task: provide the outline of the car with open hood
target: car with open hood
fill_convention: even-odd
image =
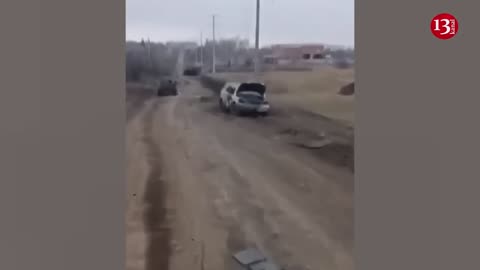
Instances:
[[[270,109],[270,105],[266,98],[266,87],[263,83],[255,82],[245,82],[241,83],[235,82],[230,82],[225,84],[220,93],[219,101],[219,105],[222,110],[226,112],[230,112],[235,114],[252,113],[266,116]]]

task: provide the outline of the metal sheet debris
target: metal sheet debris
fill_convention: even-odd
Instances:
[[[247,249],[242,251],[235,254],[234,257],[238,262],[244,266],[249,266],[249,265],[265,261],[266,259],[267,258],[256,249],[250,248],[252,249]]]
[[[282,270],[277,266],[273,263],[268,260],[261,252],[256,249],[250,248],[237,253],[233,256],[245,269],[250,270]]]

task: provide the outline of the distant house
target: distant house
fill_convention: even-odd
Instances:
[[[198,47],[198,45],[194,42],[166,42],[166,44],[165,44],[170,50],[175,49],[193,50],[194,49]]]
[[[279,45],[274,45],[270,47],[270,54],[264,55],[264,63],[267,64],[285,65],[294,64],[299,64],[312,65],[325,63],[326,59],[325,46],[320,44],[281,44]]]

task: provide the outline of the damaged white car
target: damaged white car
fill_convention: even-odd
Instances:
[[[219,101],[219,105],[222,110],[226,112],[230,112],[237,115],[244,113],[252,113],[267,116],[270,109],[270,105],[266,98],[266,86],[261,83],[250,82],[246,83],[235,83],[231,82],[225,84],[220,93]]]

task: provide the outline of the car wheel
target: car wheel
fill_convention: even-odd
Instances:
[[[268,112],[260,112],[259,114],[260,116],[264,117],[268,116]]]

